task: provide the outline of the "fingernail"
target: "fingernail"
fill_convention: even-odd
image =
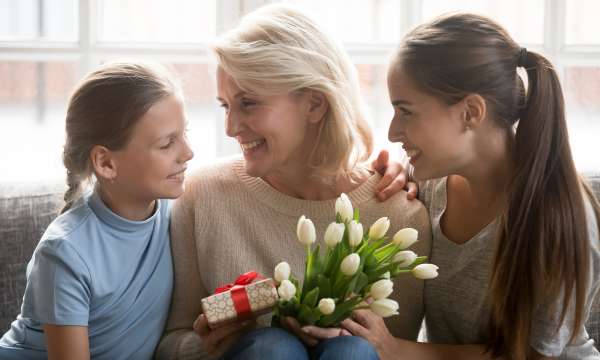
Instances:
[[[311,329],[310,328],[305,326],[306,327],[302,327],[301,330],[305,333],[309,334],[311,333]]]

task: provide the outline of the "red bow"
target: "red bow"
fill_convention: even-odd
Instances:
[[[215,295],[227,291],[231,291],[231,297],[239,319],[244,319],[249,317],[252,312],[245,287],[257,279],[262,279],[264,278],[254,271],[250,271],[241,275],[232,283],[226,284],[219,287],[215,290]]]

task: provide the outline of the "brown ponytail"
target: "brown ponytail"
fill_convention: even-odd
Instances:
[[[538,315],[550,318],[554,311],[560,312],[560,325],[564,321],[568,310],[575,304],[571,340],[583,325],[588,277],[590,248],[584,198],[590,198],[595,208],[596,216],[600,217],[598,204],[576,173],[568,140],[563,95],[555,70],[543,56],[522,50],[503,28],[488,18],[471,14],[448,14],[417,28],[407,35],[400,48],[397,64],[421,86],[423,91],[443,99],[448,104],[455,104],[469,94],[478,93],[484,98],[497,125],[512,133],[517,124],[514,146],[515,175],[508,187],[508,205],[501,217],[497,251],[493,266],[488,297],[491,308],[487,331],[488,349],[493,356],[507,355],[515,359],[526,359],[529,352],[532,324]],[[527,70],[528,86],[526,93],[516,67],[523,66]]]
[[[88,75],[78,86],[71,97],[68,106],[66,120],[66,140],[63,152],[63,163],[67,171],[67,182],[68,188],[64,195],[65,205],[61,211],[62,214],[69,209],[77,199],[93,176],[89,158],[91,149],[98,144],[113,150],[119,150],[127,144],[134,126],[137,122],[155,103],[168,96],[175,95],[181,96],[178,86],[168,72],[158,64],[109,63]]]

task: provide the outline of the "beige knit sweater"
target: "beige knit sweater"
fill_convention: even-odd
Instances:
[[[245,172],[243,158],[235,157],[198,170],[189,177],[184,195],[176,201],[172,211],[171,228],[171,241],[175,275],[173,296],[168,320],[164,335],[157,349],[156,357],[162,359],[195,359],[204,357],[201,351],[200,338],[192,331],[192,324],[201,312],[201,299],[211,294],[218,286],[232,281],[240,274],[255,269],[266,277],[271,277],[276,263],[285,260],[290,264],[293,274],[301,280],[304,268],[305,248],[296,240],[296,226],[299,216],[304,215],[313,220],[317,231],[318,241],[321,241],[327,225],[335,219],[335,199],[323,201],[310,201],[297,199],[278,192],[261,179],[248,176]],[[359,209],[365,231],[378,217],[389,216],[391,223],[389,235],[404,227],[413,227],[419,230],[420,240],[411,249],[420,255],[429,255],[431,244],[431,229],[428,215],[423,205],[417,201],[407,201],[405,192],[400,192],[382,204],[374,196],[376,185],[380,179],[380,175],[372,175],[360,186],[348,194],[355,208]],[[416,339],[423,315],[423,282],[407,274],[397,279],[393,296],[400,304],[400,315],[387,319],[388,326],[394,335],[409,339]]]

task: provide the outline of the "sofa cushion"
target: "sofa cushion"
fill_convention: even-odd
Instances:
[[[40,186],[34,185],[27,185],[5,184],[0,187],[0,325],[0,335],[9,329],[11,323],[19,313],[26,281],[25,277],[27,264],[46,227],[57,215],[62,205],[62,195],[63,187],[57,184]]]

